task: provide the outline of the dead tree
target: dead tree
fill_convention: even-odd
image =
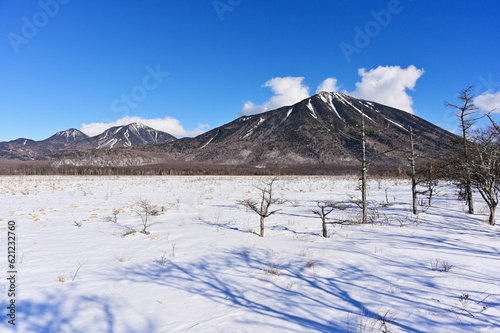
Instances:
[[[152,223],[151,223],[149,218],[152,216],[156,216],[160,214],[158,210],[155,205],[153,205],[146,199],[139,199],[136,203],[136,207],[135,211],[137,214],[141,219],[143,229],[140,232],[144,234],[150,234],[147,230],[147,228],[154,224]]]
[[[500,183],[500,134],[493,128],[489,128],[485,130],[478,131],[475,137],[471,160],[473,166],[471,174],[472,185],[478,190],[489,209],[489,216],[488,223],[493,226],[495,223],[495,212],[499,201]]]
[[[278,179],[275,177],[268,183],[267,183],[262,187],[255,187],[261,192],[261,198],[260,202],[250,199],[239,201],[237,203],[245,207],[250,209],[256,213],[260,216],[260,237],[264,237],[264,223],[266,218],[272,215],[281,210],[282,209],[271,211],[270,206],[274,204],[282,204],[284,200],[273,198],[273,183]]]
[[[362,136],[361,143],[362,141],[362,157],[361,164],[362,162],[361,175],[362,175],[361,179],[362,183],[361,187],[362,197],[362,224],[367,224],[367,184],[368,162],[366,159],[366,135],[365,120],[365,116],[362,111],[362,126],[361,130]]]
[[[410,155],[408,158],[411,167],[410,171],[412,186],[412,200],[413,214],[417,214],[417,199],[418,201],[417,194],[417,182],[416,178],[415,159],[416,157],[414,149],[414,145],[413,130],[411,126],[410,128]]]
[[[500,132],[500,124],[499,124],[492,119],[491,114],[493,111],[490,112],[486,114],[486,115],[492,124],[493,129],[495,129],[499,134]]]
[[[328,237],[327,228],[327,216],[335,210],[344,210],[350,207],[350,205],[336,202],[327,201],[325,202],[318,202],[317,205],[319,209],[320,210],[312,210],[312,212],[320,217],[322,221],[322,229],[323,237],[327,238]],[[340,223],[344,223],[342,222],[337,222]]]
[[[361,109],[361,126],[358,134],[354,136],[343,133],[341,134],[361,143],[361,158],[359,158],[361,165],[361,201],[359,204],[355,202],[362,210],[361,224],[367,224],[368,207],[367,196],[367,189],[368,167],[374,162],[381,156],[397,149],[396,147],[390,149],[375,155],[369,161],[367,158],[367,139],[365,121],[365,115],[363,109]]]
[[[469,208],[469,214],[474,214],[473,196],[471,178],[471,166],[469,152],[469,131],[476,121],[481,118],[474,115],[478,113],[477,107],[473,104],[474,95],[472,91],[473,87],[471,86],[459,92],[458,98],[462,101],[462,105],[458,105],[445,101],[445,106],[454,108],[458,111],[454,114],[459,118],[459,126],[462,136],[462,148],[463,158],[462,162],[463,178],[463,184],[465,187],[465,191],[466,201]]]
[[[432,206],[432,202],[433,196],[436,191],[436,188],[438,184],[438,179],[434,170],[434,166],[432,162],[429,164],[428,171],[428,175],[425,180],[425,184],[427,189],[426,194],[427,194],[428,202],[429,207]]]
[[[417,165],[416,160],[418,156],[415,151],[415,140],[412,126],[409,130],[409,151],[406,156],[410,164],[410,170],[409,175],[411,179],[412,191],[412,208],[413,214],[418,214],[418,195],[426,195],[428,200],[428,205],[432,206],[432,199],[437,183],[437,179],[432,162],[418,168]],[[418,186],[423,186],[426,190],[418,190]]]
[[[433,197],[436,192],[436,188],[438,184],[439,178],[439,168],[442,168],[442,166],[438,165],[438,169],[436,172],[436,167],[433,162],[429,162],[421,166],[416,170],[417,184],[422,186],[426,189],[422,191],[417,191],[418,194],[425,195],[428,200],[428,207],[432,206],[432,201]]]

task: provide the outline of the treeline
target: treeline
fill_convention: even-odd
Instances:
[[[282,166],[280,165],[252,166],[246,165],[230,166],[226,165],[204,164],[187,163],[181,164],[167,164],[143,166],[109,167],[91,166],[75,166],[71,165],[55,166],[48,163],[39,163],[35,164],[21,163],[16,165],[0,166],[0,174],[5,175],[64,175],[87,176],[112,176],[116,175],[139,176],[172,176],[209,175],[260,176],[299,175],[356,175],[358,171],[358,167],[354,165],[342,165],[338,164],[334,165],[323,165],[307,164]],[[399,177],[404,176],[405,172],[401,167],[393,165],[376,165],[371,170],[372,175],[388,177]]]

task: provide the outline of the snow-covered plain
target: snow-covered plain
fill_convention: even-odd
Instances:
[[[258,215],[236,204],[237,200],[260,197],[257,187],[270,178],[250,177],[0,177],[0,242],[4,269],[0,280],[1,332],[14,332],[7,322],[7,221],[15,220],[17,224],[18,286],[16,328],[21,332],[398,332],[500,332],[500,228],[486,225],[486,210],[478,196],[476,200],[477,215],[469,216],[462,202],[457,201],[454,185],[441,184],[433,205],[416,218],[410,212],[410,184],[404,180],[371,180],[369,190],[373,223],[366,225],[329,226],[330,238],[321,238],[321,220],[311,212],[318,200],[344,200],[359,196],[357,180],[337,177],[283,177],[275,182],[275,195],[288,200],[277,214],[266,219],[266,238],[258,237]],[[146,199],[164,212],[151,218],[150,234],[133,233],[123,237],[128,230],[141,230],[141,219],[135,212],[138,199]],[[359,209],[353,208],[333,213],[329,217],[354,220],[358,219]],[[116,224],[112,213],[119,210]],[[381,207],[388,200],[391,205]]]

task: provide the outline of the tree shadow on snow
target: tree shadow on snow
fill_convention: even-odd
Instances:
[[[118,322],[116,315],[120,310],[116,308],[108,301],[104,298],[96,296],[71,296],[59,294],[47,294],[42,301],[27,300],[22,298],[18,300],[16,310],[16,331],[23,332],[52,333],[57,332],[85,333],[90,331],[103,333],[120,331],[135,332],[134,328],[125,322]],[[154,323],[146,322],[143,332],[151,332],[155,331]],[[13,327],[4,320],[0,324],[0,332]],[[7,304],[2,302],[0,306],[5,309]],[[144,318],[140,321],[144,323]]]
[[[378,294],[378,290],[368,284],[362,287],[354,283],[358,277],[369,280],[382,279],[388,286],[390,282],[375,274],[367,276],[367,272],[354,266],[349,266],[344,270],[336,273],[336,278],[313,277],[304,265],[297,265],[290,263],[279,266],[279,276],[268,275],[265,270],[269,253],[263,250],[253,249],[241,249],[237,251],[224,251],[218,256],[203,257],[195,262],[178,263],[171,261],[164,266],[151,264],[123,267],[123,277],[131,282],[142,283],[152,283],[188,292],[193,295],[199,295],[218,304],[225,304],[230,308],[242,310],[264,317],[267,323],[257,322],[242,314],[235,318],[241,326],[255,324],[267,331],[286,328],[288,332],[316,331],[321,332],[346,332],[346,323],[338,319],[362,312],[366,318],[381,318],[378,314],[367,309],[356,297],[365,289],[371,289],[371,293]],[[393,323],[401,330],[424,333],[414,327],[408,327],[401,323]],[[294,289],[287,286],[285,281],[293,281],[301,286]],[[416,301],[410,301],[416,303],[416,307],[426,307]],[[338,274],[346,274],[341,278]]]

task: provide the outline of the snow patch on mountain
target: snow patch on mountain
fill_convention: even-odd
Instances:
[[[386,120],[391,123],[399,127],[408,132],[409,132],[405,127],[398,123],[392,120],[385,117]]]
[[[318,118],[315,112],[314,108],[311,103],[311,98],[310,100],[309,98],[308,103],[307,105],[308,109],[312,112],[310,113],[313,118],[318,119]]]
[[[123,144],[126,146],[132,146],[132,144],[130,140],[130,137],[129,130],[127,129],[124,134],[125,139],[126,137],[126,142]]]
[[[246,138],[250,136],[254,132],[256,128],[260,126],[266,119],[263,117],[261,117],[258,122],[258,123],[253,126],[243,137],[244,138]]]
[[[286,116],[284,120],[285,120],[289,117],[293,110],[293,108],[292,108],[287,112]]]
[[[208,140],[204,145],[200,147],[200,149],[204,149],[209,144],[219,135],[220,131],[218,131],[215,136]]]
[[[333,102],[333,95],[330,93],[320,93],[319,96],[324,103],[328,107],[342,120],[345,122],[345,119],[342,118],[338,112]]]

